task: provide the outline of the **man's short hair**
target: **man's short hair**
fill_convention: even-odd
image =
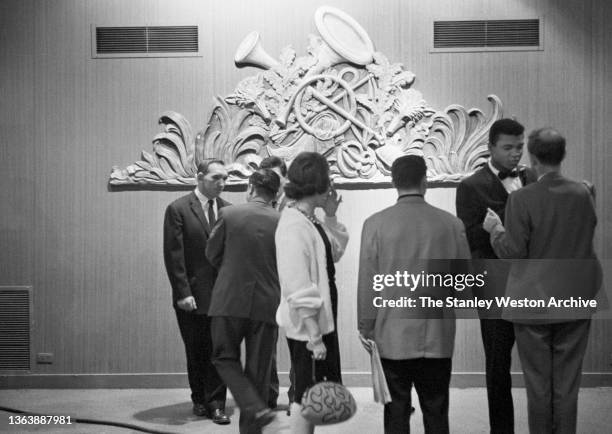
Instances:
[[[275,198],[280,187],[280,178],[276,172],[270,169],[257,169],[249,178],[249,185],[254,186],[256,194],[270,199]]]
[[[393,163],[391,169],[391,174],[394,187],[398,189],[410,189],[420,187],[421,182],[426,175],[427,167],[423,157],[415,155],[405,155],[396,159]]]
[[[498,139],[501,134],[516,136],[521,136],[524,132],[524,126],[515,120],[508,118],[504,118],[498,120],[493,123],[489,131],[489,143],[491,146],[495,146]]]
[[[197,173],[201,173],[205,175],[209,172],[209,167],[213,164],[219,164],[224,166],[225,164],[223,160],[213,158],[209,158],[200,162],[197,167]]]
[[[287,168],[286,164],[280,157],[274,156],[270,156],[263,159],[260,164],[259,169],[268,169],[279,168],[280,171],[283,177],[287,177]]]
[[[556,166],[560,164],[564,158],[566,153],[566,140],[559,132],[549,127],[533,130],[528,137],[528,151],[537,158],[539,162],[545,165]]]

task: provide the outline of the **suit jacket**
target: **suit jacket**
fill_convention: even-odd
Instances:
[[[210,262],[219,272],[213,291],[208,316],[223,316],[245,318],[275,324],[275,316],[280,298],[280,289],[276,264],[275,233],[280,216],[279,212],[264,202],[258,200],[225,208],[221,212],[209,239],[206,249],[206,256]]]
[[[497,254],[503,258],[522,259],[513,262],[508,280],[507,295],[515,299],[527,298],[548,301],[550,297],[563,298],[573,297],[594,298],[601,283],[601,268],[593,249],[593,236],[597,221],[593,199],[588,188],[583,183],[570,180],[557,173],[549,173],[542,177],[539,181],[512,193],[508,201],[505,218],[505,232],[492,232],[491,241]],[[591,311],[587,309],[547,308],[504,310],[504,318],[518,322],[559,322],[590,316]]]
[[[496,259],[497,257],[490,244],[489,235],[482,227],[487,208],[491,208],[501,217],[503,222],[506,204],[509,195],[500,180],[491,170],[487,163],[473,174],[461,181],[457,188],[456,197],[456,209],[457,215],[464,223],[471,252],[473,258],[485,258]],[[532,170],[524,166],[519,166],[519,176],[524,186],[536,181],[536,175]]]
[[[163,245],[166,270],[172,287],[173,303],[175,309],[177,301],[189,296],[194,296],[197,306],[196,314],[206,314],[209,307],[211,294],[216,275],[216,271],[206,258],[204,253],[211,229],[204,214],[201,203],[193,191],[187,195],[180,197],[169,205],[166,210],[164,222],[164,237]],[[216,198],[218,210],[230,204],[222,199]]]
[[[358,285],[358,325],[360,332],[366,336],[373,335],[379,349],[381,357],[395,360],[421,358],[445,358],[453,356],[455,325],[454,312],[448,307],[432,318],[429,310],[416,308],[376,308],[373,304],[373,297],[379,296],[396,299],[410,294],[410,290],[404,287],[388,288],[376,294],[373,290],[374,275],[395,275],[397,271],[419,274],[430,269],[425,269],[432,259],[470,259],[470,254],[463,223],[451,214],[428,204],[419,195],[400,198],[396,204],[377,213],[366,219],[362,230]],[[416,289],[417,296],[423,293],[424,289]]]
[[[509,264],[499,261],[491,245],[488,233],[483,229],[482,225],[488,208],[496,212],[503,220],[508,197],[508,193],[500,180],[487,163],[472,175],[462,180],[457,189],[456,196],[456,209],[457,215],[464,223],[473,261],[472,263],[474,273],[487,273],[486,285],[481,287],[474,287],[472,291],[473,295],[479,298],[494,299],[505,294]],[[519,166],[519,176],[524,186],[536,181],[536,175],[532,170],[524,166]],[[502,313],[501,309],[497,304],[493,304],[491,309],[479,309],[479,317],[484,318],[500,318]]]

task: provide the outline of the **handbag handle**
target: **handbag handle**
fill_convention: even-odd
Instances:
[[[315,384],[317,383],[316,374],[316,360],[313,356],[312,358],[312,378],[313,384]],[[327,377],[325,376],[323,376],[323,381],[327,381]]]

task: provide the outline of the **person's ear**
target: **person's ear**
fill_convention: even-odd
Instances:
[[[424,195],[427,189],[427,175],[425,175],[422,179],[421,181],[420,188],[422,194]]]

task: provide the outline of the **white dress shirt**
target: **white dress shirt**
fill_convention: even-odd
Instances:
[[[514,177],[507,176],[503,181],[498,176],[500,171],[494,167],[494,166],[489,158],[488,163],[489,167],[491,170],[498,178],[508,193],[508,194],[519,189],[523,186],[521,181],[520,176]],[[518,165],[516,169],[518,172]]]
[[[203,211],[204,211],[204,215],[208,223],[210,224],[210,222],[208,216],[209,203],[209,199],[205,196],[196,188],[194,192],[201,203]],[[218,217],[218,207],[216,199],[212,199],[213,208],[213,212],[216,220]]]

